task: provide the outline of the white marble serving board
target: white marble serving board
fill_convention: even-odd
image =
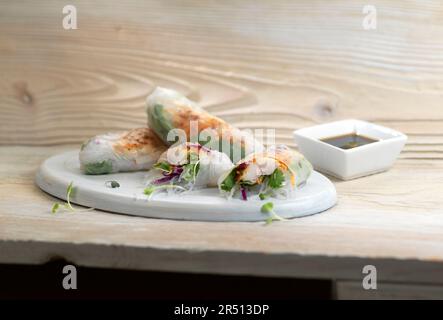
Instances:
[[[335,187],[326,177],[317,172],[313,172],[307,183],[296,191],[293,198],[283,200],[273,199],[262,201],[256,196],[251,197],[248,201],[237,199],[228,200],[221,196],[216,188],[211,188],[193,191],[180,195],[169,195],[165,193],[159,193],[152,196],[150,200],[143,193],[145,172],[121,173],[95,176],[82,174],[79,168],[78,149],[54,156],[44,161],[36,176],[36,183],[41,189],[54,196],[66,200],[66,190],[69,183],[73,182],[74,192],[70,199],[76,204],[112,212],[147,217],[186,220],[215,221],[256,221],[265,220],[268,216],[260,211],[261,206],[268,201],[273,201],[275,213],[286,218],[302,217],[322,212],[333,206],[337,200]],[[112,180],[119,181],[120,188],[110,188],[106,186],[106,182]]]

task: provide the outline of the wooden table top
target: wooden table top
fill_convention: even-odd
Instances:
[[[380,266],[379,279],[428,283],[443,282],[443,36],[443,24],[438,1],[428,1],[427,5],[393,0],[380,2],[378,28],[372,31],[362,29],[362,8],[350,1],[325,1],[326,5],[309,1],[275,1],[272,5],[247,2],[234,5],[211,3],[115,2],[104,6],[78,1],[78,30],[62,29],[62,1],[54,1],[36,8],[32,1],[0,3],[0,198],[0,263],[41,263],[60,256],[79,265],[138,269],[345,279],[360,279],[363,266],[370,263]],[[197,100],[208,110],[241,128],[276,129],[278,141],[295,147],[291,134],[294,129],[345,118],[359,118],[397,129],[410,136],[407,145],[392,169],[384,173],[345,182],[332,179],[338,191],[338,205],[322,214],[263,227],[262,223],[223,223],[189,222],[140,218],[97,211],[51,214],[50,209],[54,199],[34,186],[34,175],[40,163],[47,157],[78,146],[87,137],[107,131],[145,126],[144,98],[157,85],[172,87]]]

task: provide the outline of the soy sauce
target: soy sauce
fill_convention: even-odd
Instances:
[[[354,133],[343,135],[338,136],[328,137],[320,139],[320,141],[327,143],[334,146],[345,150],[354,148],[369,144],[378,141],[377,139],[372,138]]]

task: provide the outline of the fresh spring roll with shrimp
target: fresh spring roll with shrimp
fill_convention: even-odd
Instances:
[[[156,162],[161,154],[168,148],[157,136],[150,128],[139,128],[128,131],[98,135],[87,140],[81,147],[79,155],[80,165],[82,172],[89,175],[95,175],[144,170],[150,169]]]
[[[227,155],[218,151],[209,149],[196,143],[184,143],[170,148],[160,156],[157,162],[149,172],[146,177],[146,185],[145,194],[150,195],[157,191],[161,191],[165,190],[172,191],[183,191],[206,187],[217,187],[217,183],[221,175],[228,170],[233,169],[233,164]]]
[[[309,177],[313,169],[309,161],[305,159],[303,155],[283,145],[269,147],[265,152],[253,154],[247,157],[236,164],[234,168],[224,173],[220,178],[218,184],[219,190],[230,198],[237,194],[244,200],[247,200],[249,193],[259,194],[260,199],[264,199],[268,197],[281,197],[286,198],[290,196],[295,189],[305,183]]]
[[[225,121],[211,114],[204,110],[196,103],[190,100],[183,95],[174,90],[158,87],[147,97],[146,104],[146,110],[148,118],[148,124],[164,142],[170,145],[176,142],[178,137],[179,143],[188,142],[197,142],[211,149],[226,153],[234,163],[254,152],[259,152],[263,150],[263,145],[258,141],[248,132],[239,130],[238,128],[232,126]]]

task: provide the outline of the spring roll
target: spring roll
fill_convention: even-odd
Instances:
[[[165,190],[183,191],[206,187],[217,187],[217,183],[221,175],[228,170],[232,169],[233,165],[228,156],[215,150],[212,150],[195,143],[186,143],[172,147],[162,154],[157,162],[147,175],[145,194],[151,194],[156,191]]]
[[[146,110],[148,118],[148,124],[164,142],[170,145],[177,141],[177,136],[181,136],[178,142],[197,142],[211,149],[219,151],[224,153],[230,157],[231,161],[236,162],[248,155],[254,152],[259,152],[263,150],[263,145],[259,142],[248,132],[242,131],[230,125],[225,121],[207,112],[194,102],[174,90],[157,87],[151,95],[149,95],[146,101]],[[174,133],[173,129],[179,129],[182,135]]]
[[[81,147],[79,155],[80,165],[81,169],[85,174],[94,175],[144,170],[150,169],[156,162],[161,154],[168,148],[157,136],[150,128],[137,128],[129,131],[99,135],[87,140]]]
[[[260,195],[261,200],[267,197],[283,197],[287,198],[297,187],[305,183],[309,177],[313,169],[311,164],[299,153],[283,145],[269,147],[265,152],[253,154],[247,157],[236,164],[234,168],[224,173],[219,179],[218,186],[221,193],[231,197],[238,193],[244,201],[248,199],[248,193],[252,192]]]

